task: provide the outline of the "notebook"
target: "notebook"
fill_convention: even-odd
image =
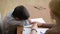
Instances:
[[[32,21],[30,22],[35,22],[46,23],[44,19],[42,18],[34,18],[30,20]]]
[[[31,20],[31,22],[43,23],[46,23],[44,19],[42,18],[34,18],[29,20]],[[29,25],[27,26],[23,26],[26,27],[31,27],[33,25]]]

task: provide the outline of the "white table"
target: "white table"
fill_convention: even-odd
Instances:
[[[43,34],[49,29],[47,28],[38,28],[37,30],[37,34]],[[24,27],[23,32],[22,34],[30,34],[31,30],[31,28],[25,28]]]

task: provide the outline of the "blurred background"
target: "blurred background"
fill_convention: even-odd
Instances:
[[[50,0],[0,0],[0,11],[2,15],[2,19],[3,21],[5,17],[8,12],[13,10],[16,6],[23,5],[26,7],[30,14],[30,19],[35,18],[43,18],[46,22],[47,23],[52,23],[52,20],[50,15],[49,4]]]

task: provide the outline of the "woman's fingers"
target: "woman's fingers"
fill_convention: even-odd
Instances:
[[[37,23],[33,23],[35,24],[32,24],[32,28],[36,29],[37,27],[38,29]]]

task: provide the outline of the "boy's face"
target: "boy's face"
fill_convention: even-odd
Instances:
[[[14,17],[16,21],[17,20],[24,20],[22,18]]]
[[[17,20],[21,20],[17,17],[13,17]]]

